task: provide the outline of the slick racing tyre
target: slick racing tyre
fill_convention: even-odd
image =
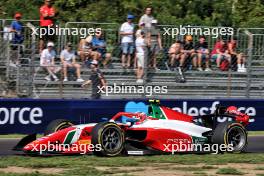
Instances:
[[[232,151],[227,151],[229,152],[238,153],[242,152],[246,149],[247,145],[247,132],[243,125],[239,124],[241,123],[227,122],[222,122],[224,123],[219,123],[215,129],[212,138],[212,143],[215,144],[222,145],[220,144],[225,144],[226,146],[231,145],[233,149]]]
[[[124,149],[124,141],[125,141],[124,137],[124,133],[122,130],[117,124],[108,122],[101,122],[103,123],[98,123],[92,130],[91,134],[92,138],[91,141],[94,146],[96,146],[100,145],[100,150],[98,151],[94,151],[94,154],[98,156],[110,156],[110,157],[119,155]]]
[[[68,120],[64,119],[57,119],[52,121],[48,124],[48,125],[44,133],[45,136],[58,131],[69,127],[74,125],[73,123]]]

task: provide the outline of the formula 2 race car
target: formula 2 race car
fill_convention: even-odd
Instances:
[[[238,111],[236,107],[224,107],[218,106],[213,114],[205,115],[198,117],[194,117],[181,113],[160,105],[159,100],[150,100],[150,104],[148,107],[148,114],[140,113],[136,113],[120,112],[115,115],[109,120],[104,122],[75,125],[69,121],[64,119],[58,119],[51,122],[47,127],[44,137],[36,139],[36,134],[25,136],[13,149],[18,150],[30,155],[47,155],[60,154],[64,155],[77,154],[94,154],[100,156],[135,155],[162,154],[180,152],[205,152],[205,150],[197,147],[198,143],[202,148],[206,145],[210,146],[217,145],[231,146],[233,150],[225,150],[228,152],[240,152],[244,151],[247,145],[247,132],[245,127],[249,122],[249,116]],[[231,121],[219,123],[217,120],[218,117],[228,117]]]

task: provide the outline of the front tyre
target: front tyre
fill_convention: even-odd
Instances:
[[[94,146],[96,146],[100,145],[101,150],[97,151],[95,150],[93,153],[98,156],[116,156],[120,154],[123,151],[124,147],[124,143],[125,139],[124,138],[124,134],[122,130],[117,124],[109,122],[101,122],[103,123],[99,123],[92,129],[91,136],[92,134],[92,139],[91,141]]]
[[[51,121],[48,125],[45,131],[44,130],[44,134],[45,136],[58,131],[69,127],[75,125],[72,122],[66,119],[58,119]]]
[[[214,131],[214,133],[212,137],[212,143],[215,144],[219,144],[217,145],[225,144],[228,148],[228,146],[232,146],[233,150],[230,152],[239,153],[245,151],[245,150],[247,146],[247,132],[243,125],[239,123],[229,122],[224,122],[218,124]]]

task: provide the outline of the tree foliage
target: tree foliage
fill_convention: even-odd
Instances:
[[[108,22],[113,22],[120,23],[124,21],[128,13],[134,14],[137,21],[143,13],[144,9],[147,5],[151,5],[154,9],[154,15],[158,20],[160,24],[187,25],[220,26],[245,27],[264,27],[264,0],[150,0],[73,0],[55,0],[55,5],[59,12],[58,21],[61,23],[69,21],[85,21]],[[43,0],[0,0],[0,18],[11,18],[15,12],[19,12],[23,13],[25,19],[39,19],[39,7],[43,4]]]

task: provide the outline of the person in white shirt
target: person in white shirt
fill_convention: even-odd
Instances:
[[[121,43],[122,49],[122,56],[121,61],[122,59],[122,66],[125,70],[125,68],[129,68],[131,63],[131,55],[133,54],[134,50],[134,29],[135,27],[132,21],[134,18],[134,16],[132,15],[128,15],[127,18],[127,22],[123,23],[120,29],[120,34],[122,37]]]
[[[40,61],[40,66],[44,68],[48,71],[49,75],[44,78],[48,81],[51,81],[51,77],[56,81],[58,81],[59,80],[55,74],[59,71],[60,71],[60,67],[56,67],[55,64],[55,60],[56,54],[53,48],[54,48],[54,44],[53,42],[49,42],[47,45],[47,49],[44,49],[41,54]]]
[[[138,28],[135,34],[136,38],[140,37],[141,35],[141,31],[144,31],[145,33],[144,27],[145,29],[145,24],[144,23],[140,23]],[[137,68],[137,57],[135,53],[134,60],[134,70],[138,69]]]
[[[142,80],[144,73],[143,69],[144,67],[144,60],[145,52],[144,50],[146,46],[144,36],[145,36],[144,31],[141,31],[137,38],[135,44],[136,42],[136,53],[138,69],[137,70],[137,83],[143,83],[143,78]]]
[[[80,68],[81,68],[80,64],[76,63],[76,57],[75,53],[72,49],[72,45],[73,44],[69,43],[66,45],[66,49],[63,50],[60,55],[62,65],[63,65],[64,80],[63,80],[64,82],[68,81],[67,73],[69,66],[70,68],[74,67],[76,70],[77,80],[75,81],[79,82],[83,82],[84,81],[81,77],[80,72]]]
[[[145,14],[141,17],[139,21],[139,25],[142,23],[144,23],[146,28],[151,28],[152,24],[152,20],[154,20],[154,19],[153,15],[152,17],[153,9],[152,7],[146,7],[145,10]]]

